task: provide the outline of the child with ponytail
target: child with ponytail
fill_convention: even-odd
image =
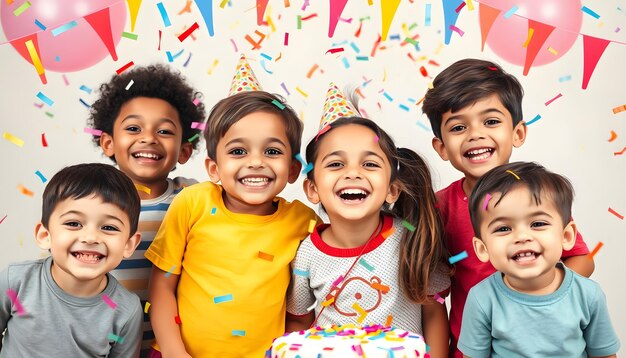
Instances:
[[[442,225],[435,206],[436,198],[433,191],[428,167],[421,157],[410,149],[396,148],[391,137],[374,122],[360,117],[336,86],[332,86],[325,105],[325,118],[320,132],[306,147],[306,158],[314,166],[307,174],[303,190],[314,205],[320,203],[331,223],[319,225],[310,236],[301,243],[293,267],[292,283],[288,292],[287,314],[287,331],[306,329],[313,325],[345,324],[370,325],[377,324],[388,325],[422,334],[429,346],[431,357],[446,357],[448,349],[448,323],[445,305],[439,303],[449,288],[449,268],[444,260],[445,254],[442,238]]]

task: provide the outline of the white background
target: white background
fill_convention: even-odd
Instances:
[[[519,79],[525,88],[524,117],[528,122],[539,113],[543,118],[529,126],[527,142],[513,153],[512,160],[538,161],[549,169],[567,176],[575,186],[574,216],[590,250],[600,242],[605,244],[595,257],[596,269],[592,277],[601,284],[606,294],[613,323],[622,342],[626,345],[626,291],[623,278],[626,247],[626,222],[608,212],[609,207],[626,216],[626,155],[613,155],[626,146],[626,112],[613,114],[612,108],[626,104],[625,83],[626,45],[615,42],[610,44],[601,58],[586,90],[581,89],[583,62],[583,41],[580,35],[569,51],[555,62],[531,69],[527,77],[522,75],[522,67],[505,62],[487,47],[481,52],[478,10],[463,9],[455,26],[464,31],[464,37],[454,32],[450,45],[443,45],[443,12],[440,1],[432,1],[432,24],[425,25],[425,1],[402,1],[388,33],[405,38],[402,24],[417,24],[409,33],[419,35],[420,52],[410,45],[400,46],[401,41],[388,38],[371,58],[370,52],[381,28],[380,0],[369,6],[367,0],[351,0],[341,16],[352,23],[340,21],[333,39],[327,37],[329,16],[328,1],[316,0],[303,12],[303,0],[291,0],[288,9],[282,0],[271,0],[267,11],[277,29],[257,25],[254,1],[236,1],[220,9],[220,1],[213,1],[215,36],[210,38],[198,10],[193,4],[191,14],[176,15],[185,5],[185,0],[163,0],[173,25],[165,28],[155,1],[142,2],[134,33],[140,37],[135,41],[123,37],[116,48],[120,59],[115,63],[109,56],[91,68],[66,74],[70,84],[66,85],[61,74],[47,71],[48,85],[42,85],[33,67],[8,44],[0,45],[0,132],[7,132],[25,140],[22,148],[0,137],[0,219],[7,216],[0,225],[0,267],[14,261],[38,258],[45,254],[34,244],[33,229],[40,216],[41,196],[45,184],[34,174],[38,169],[47,179],[64,166],[84,162],[109,162],[83,131],[89,111],[78,100],[93,104],[98,92],[89,94],[79,89],[82,84],[94,90],[114,74],[115,70],[132,60],[136,65],[168,61],[164,50],[185,52],[170,64],[181,71],[192,85],[204,94],[204,102],[209,109],[227,94],[239,54],[245,53],[265,90],[284,95],[305,122],[304,146],[317,131],[327,84],[333,80],[341,86],[359,86],[366,80],[372,81],[360,90],[367,96],[359,105],[395,138],[397,146],[411,147],[426,158],[432,170],[435,189],[441,189],[461,176],[448,162],[443,162],[432,149],[428,121],[415,102],[422,98],[431,80],[420,73],[420,65],[433,77],[449,64],[468,56],[496,61]],[[587,1],[582,3],[600,14],[600,20],[583,14],[582,33],[626,43],[626,4],[622,1]],[[175,170],[175,175],[208,180],[204,167],[204,143],[200,143],[199,149],[190,162]],[[302,192],[300,181],[284,190],[283,196],[308,203]],[[255,29],[267,35],[260,50],[253,50],[244,37],[249,33],[256,40]],[[197,20],[200,28],[182,43],[175,37]],[[55,101],[52,107],[37,108],[39,90]],[[296,16],[318,15],[302,23],[298,31]],[[327,49],[344,46],[345,52],[325,55]],[[272,57],[272,61],[265,60],[269,74],[261,67],[262,53]],[[32,197],[23,195],[18,188],[20,184],[34,192]],[[354,38],[360,18],[365,18],[360,37]],[[157,50],[159,29],[163,30],[162,51]],[[46,134],[49,147],[41,146],[41,133]],[[315,63],[320,67],[308,79],[307,74]],[[563,96],[549,105],[544,104],[559,93]],[[609,143],[611,129],[617,133],[617,138]],[[288,46],[283,45],[285,31],[289,33]],[[383,89],[392,97],[392,102],[382,95]],[[357,54],[349,43],[354,43],[361,51]],[[192,56],[187,66],[182,67],[190,52]],[[79,49],[86,52],[98,42]],[[285,84],[291,94],[287,95],[280,83]],[[357,60],[356,56],[367,56],[368,60]],[[124,31],[130,32],[129,18]],[[571,76],[571,80],[559,81],[564,76]],[[297,85],[308,97],[295,90]],[[344,56],[351,67],[345,68]],[[209,72],[216,59],[219,63]],[[429,59],[440,65],[428,64]]]

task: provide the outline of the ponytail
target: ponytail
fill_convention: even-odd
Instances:
[[[438,269],[449,269],[444,260],[446,250],[443,241],[443,225],[436,206],[436,197],[433,190],[431,176],[427,164],[418,154],[408,148],[397,148],[398,155],[397,159],[398,169],[396,180],[401,192],[397,200],[391,208],[391,213],[396,217],[403,219],[415,228],[414,232],[407,229],[400,245],[399,274],[406,296],[418,303],[424,303],[429,301],[428,293],[431,275]]]

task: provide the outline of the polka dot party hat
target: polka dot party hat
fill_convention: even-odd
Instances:
[[[238,63],[235,76],[233,78],[228,96],[230,96],[240,92],[255,91],[263,90],[262,89],[248,62],[243,54],[242,54]]]
[[[346,98],[340,89],[335,85],[337,84],[331,82],[328,89],[323,109],[323,113],[320,125],[320,132],[327,130],[329,125],[340,117],[360,116],[359,112],[355,108]]]

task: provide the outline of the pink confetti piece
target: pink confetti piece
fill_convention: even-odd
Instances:
[[[483,210],[487,211],[489,200],[493,197],[488,193],[487,193],[484,200],[483,206]]]
[[[205,130],[206,126],[206,123],[198,122],[192,122],[191,127],[193,129],[198,129],[202,131]]]
[[[284,43],[283,41],[284,46],[288,46],[289,38],[289,33],[286,32],[284,35]]]
[[[85,127],[84,130],[85,133],[87,133],[91,134],[95,136],[100,136],[102,135],[102,131],[100,130],[88,127]]]
[[[451,30],[457,33],[462,37],[464,35],[464,31],[463,31],[459,28],[453,25],[451,25],[449,26],[450,30]]]
[[[436,293],[435,292],[434,298],[438,303],[443,304],[445,303],[445,299],[440,296]]]
[[[613,209],[609,207],[608,209],[609,213],[613,214],[614,215],[621,220],[625,219],[624,218],[624,216],[618,213],[618,212]]]
[[[10,288],[6,291],[6,292],[13,304],[18,315],[21,316],[25,315],[26,313],[18,298],[17,293],[17,292]]]
[[[4,214],[6,215],[1,219],[0,218],[0,223],[1,225],[3,221],[7,218],[8,214]]]
[[[70,84],[70,83],[66,75],[64,74],[63,73],[62,77],[66,86],[69,86]]]
[[[551,99],[546,102],[545,101],[545,106],[547,106],[557,99],[561,97],[562,97],[562,93],[559,93],[559,94],[555,96],[555,97]]]
[[[117,305],[112,299],[107,296],[109,295],[103,294],[102,297],[103,301],[110,307],[112,308],[110,309],[114,309],[118,306]]]
[[[196,106],[198,106],[201,101],[199,98],[195,98],[193,101],[193,104]],[[193,123],[197,123],[199,122],[195,122]]]
[[[237,52],[238,52],[238,48],[234,40],[231,37],[230,41],[234,47],[234,51]]]

